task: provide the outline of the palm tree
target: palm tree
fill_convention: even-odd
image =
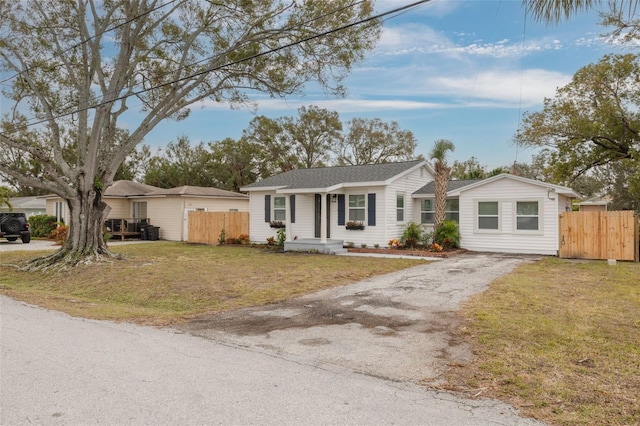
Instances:
[[[434,230],[437,230],[444,220],[445,216],[447,185],[451,168],[446,164],[446,155],[448,151],[454,151],[455,147],[452,141],[441,139],[434,142],[434,146],[430,154],[430,159],[434,160],[435,177],[435,202],[434,225]]]
[[[536,21],[551,23],[557,23],[563,18],[567,19],[576,13],[581,11],[585,11],[601,4],[603,0],[522,0],[528,12],[530,12]],[[621,11],[626,7],[630,13],[634,11],[636,6],[640,5],[640,0],[616,0],[616,3],[610,3],[610,5],[617,5],[616,10]]]

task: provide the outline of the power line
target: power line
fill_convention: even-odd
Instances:
[[[253,40],[226,50],[216,55],[205,58],[199,61],[176,68],[163,74],[158,75],[157,78],[163,78],[163,77],[194,66],[210,60],[217,56],[224,56],[251,43],[261,43],[280,34],[303,26],[315,21],[340,12],[358,5],[366,1],[367,0],[360,0],[355,2],[334,10],[325,13],[304,21],[298,23],[292,26],[279,29],[276,34],[269,34],[261,39]],[[53,118],[58,118],[63,116],[72,114],[78,112],[78,109],[68,113],[61,114]],[[97,102],[98,97],[90,97],[86,102]],[[107,95],[116,94],[113,92],[108,92],[99,96],[104,99]],[[128,20],[128,23],[145,15],[142,14]],[[132,88],[139,86],[143,83],[133,84]],[[30,121],[35,118],[31,118],[26,121]],[[125,25],[123,23],[117,26]],[[289,8],[292,6],[288,6],[285,8]],[[71,49],[66,49],[65,52]],[[171,0],[174,2],[177,0]],[[79,110],[83,111],[84,109]]]
[[[121,23],[107,29],[75,44],[63,50],[61,53],[65,53],[69,51],[77,48],[100,36],[101,36],[118,28],[136,20],[140,18],[164,7],[170,4],[174,3],[179,0],[170,0],[170,1],[133,17]],[[15,78],[38,67],[32,67],[21,71],[3,80],[0,80],[0,84],[4,83]],[[53,65],[54,68],[60,65],[60,63]],[[189,0],[181,0],[181,4],[187,1]]]
[[[92,109],[122,100],[132,96],[136,96],[177,83],[187,80],[234,65],[255,59],[304,43],[339,32],[360,25],[397,13],[407,10],[426,3],[432,0],[421,0],[351,23],[320,33],[274,48],[211,68],[201,71],[167,82],[134,92],[123,95],[109,101],[104,101],[84,108],[80,108],[70,112],[60,114],[48,119],[39,120],[20,127],[21,128],[26,128],[67,116]]]

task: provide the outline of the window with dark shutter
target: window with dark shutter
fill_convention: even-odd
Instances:
[[[338,225],[345,225],[345,195],[343,194],[338,194],[337,200],[338,202]]]
[[[267,222],[267,223],[271,221],[271,196],[269,195],[265,195],[265,204],[264,208],[265,214],[265,222]]]
[[[295,195],[290,195],[290,221],[291,223],[295,223]]]
[[[368,226],[375,226],[376,224],[376,195],[375,193],[372,193],[368,194],[367,217],[368,223],[367,221]]]

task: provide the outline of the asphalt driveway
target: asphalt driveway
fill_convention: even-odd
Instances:
[[[518,265],[538,258],[530,256],[468,253],[461,255],[370,279],[351,285],[326,290],[284,303],[235,311],[197,318],[182,326],[184,331],[213,340],[316,366],[337,366],[373,376],[398,381],[437,385],[450,364],[469,362],[472,355],[468,347],[457,334],[460,318],[455,314],[461,302],[484,289],[492,280],[513,270]]]

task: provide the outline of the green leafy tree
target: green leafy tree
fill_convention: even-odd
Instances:
[[[447,152],[455,150],[455,145],[450,141],[445,139],[435,141],[434,146],[430,154],[430,159],[434,160],[435,178],[434,223],[434,230],[436,232],[445,219],[446,201],[448,181],[450,172],[450,168],[447,164],[446,159]]]
[[[640,84],[640,66],[637,55],[607,55],[597,63],[584,67],[577,72],[570,83],[557,90],[555,98],[545,100],[542,112],[527,113],[523,120],[523,127],[516,137],[516,142],[525,147],[543,148],[542,155],[549,166],[547,170],[554,182],[573,183],[578,177],[607,170],[614,172],[619,169],[606,169],[613,164],[625,164],[628,170],[636,170],[636,166],[640,161],[640,93],[637,89]],[[631,196],[640,197],[640,193],[630,192]],[[627,190],[634,191],[630,185]]]
[[[256,155],[259,160],[258,169],[259,176],[263,178],[269,177],[279,173],[299,168],[300,164],[299,160],[292,146],[285,142],[285,133],[280,121],[269,118],[265,116],[257,116],[249,124],[248,128],[243,131],[242,139],[256,148]]]
[[[380,29],[376,20],[361,26],[344,26],[372,16],[373,6],[369,0],[354,3],[350,0],[287,2],[272,0],[225,2],[200,1],[118,0],[110,1],[80,0],[53,2],[0,0],[0,70],[16,77],[2,85],[9,111],[27,111],[41,130],[37,139],[21,138],[14,116],[3,117],[12,129],[0,133],[0,151],[8,147],[28,154],[29,158],[41,164],[44,173],[37,177],[14,169],[13,165],[0,159],[0,172],[19,180],[22,185],[57,194],[65,200],[70,210],[69,237],[59,252],[32,262],[29,269],[43,269],[112,256],[100,233],[107,206],[101,195],[112,183],[118,167],[151,130],[165,119],[187,119],[191,105],[207,100],[239,106],[250,102],[253,95],[260,93],[281,97],[302,92],[307,82],[316,81],[331,94],[342,95],[345,89],[339,84],[349,71],[377,41]],[[134,107],[140,114],[126,116],[129,132],[125,139],[116,137],[126,112]]]
[[[348,124],[349,131],[338,145],[337,164],[342,165],[349,165],[372,164],[411,160],[419,158],[414,154],[417,142],[412,132],[400,129],[397,122],[393,121],[388,123],[376,118],[372,119],[354,118]]]
[[[472,156],[470,159],[460,162],[456,160],[451,167],[450,178],[455,179],[463,180],[474,179],[481,179],[485,178],[487,174],[485,166],[481,165],[476,157]]]
[[[172,188],[186,185],[199,186],[216,186],[216,181],[211,172],[212,167],[211,154],[203,142],[192,147],[187,136],[181,136],[174,142],[168,143],[165,149],[151,158],[144,177],[144,183],[163,188]]]
[[[13,195],[12,191],[8,188],[4,186],[0,186],[0,206],[6,205],[9,209],[13,208],[11,202],[10,204],[10,199]]]
[[[322,167],[331,161],[331,153],[341,138],[342,125],[337,112],[324,109],[314,106],[305,107],[303,106],[298,109],[299,118],[285,117],[280,120],[284,135],[284,142],[292,146],[298,161],[302,168]]]
[[[231,138],[227,138],[213,143],[209,143],[211,163],[210,168],[212,176],[215,180],[215,185],[219,188],[234,191],[239,191],[241,187],[257,181],[258,176],[257,172],[258,168],[257,147],[244,139],[236,141]]]
[[[142,182],[150,163],[152,155],[151,148],[147,145],[141,145],[139,149],[135,149],[129,154],[125,160],[119,167],[114,177],[114,181],[119,180],[126,180]]]

